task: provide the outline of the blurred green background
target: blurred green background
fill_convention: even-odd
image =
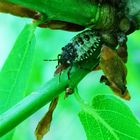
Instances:
[[[36,39],[37,41],[36,46],[36,50],[34,58],[34,63],[32,68],[32,72],[28,86],[27,90],[26,95],[30,94],[34,90],[35,90],[44,83],[53,77],[53,73],[54,73],[57,62],[47,62],[42,60],[47,59],[55,59],[60,52],[62,47],[69,42],[72,37],[78,33],[55,30],[44,29],[38,28],[36,31]],[[85,132],[81,124],[77,115],[80,109],[79,105],[76,101],[75,97],[73,95],[68,98],[64,100],[64,95],[62,94],[60,98],[60,101],[56,109],[53,117],[53,121],[49,132],[44,138],[44,140],[86,140]],[[128,82],[127,86],[131,95],[131,101],[123,101],[129,106],[136,117],[140,120],[140,60],[140,31],[136,31],[128,37],[128,52],[129,54],[127,66],[128,70],[127,82]],[[23,28],[25,24],[32,22],[30,19],[20,18],[13,16],[5,14],[0,14],[0,69],[1,69],[18,35]],[[82,80],[78,86],[79,93],[85,100],[90,101],[93,96],[97,94],[102,94],[106,93],[113,94],[109,88],[104,85],[99,83],[100,76],[103,74],[100,70],[96,72],[91,72]],[[34,131],[38,122],[43,116],[47,110],[48,104],[41,109],[26,120],[17,127],[14,136],[11,140],[35,140]]]

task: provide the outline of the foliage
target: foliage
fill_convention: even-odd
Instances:
[[[23,98],[27,87],[27,85],[31,71],[32,64],[33,60],[35,45],[35,39],[34,32],[37,25],[33,24],[29,24],[31,25],[26,25],[23,30],[18,37],[13,48],[6,61],[1,71],[0,76],[0,92],[1,90],[0,99],[0,114],[7,111],[8,109],[14,105]],[[7,139],[9,137],[13,137],[12,136],[10,133],[9,136],[8,135],[4,138]],[[0,120],[2,120],[2,116],[1,115]]]
[[[108,139],[115,140],[123,140],[123,139],[127,140],[140,139],[140,124],[136,119],[128,107],[118,99],[112,96],[98,95],[93,98],[91,106],[87,105],[85,105],[84,104],[83,109],[79,114],[80,119],[83,125],[86,132],[87,138],[89,140],[97,139],[100,140]]]
[[[23,98],[27,83],[31,72],[32,62],[34,54],[35,44],[34,31],[36,26],[33,24],[25,26],[25,27],[17,39],[13,48],[4,65],[1,71],[0,76],[0,93],[1,91],[0,98],[1,99],[0,106],[0,113],[3,113]]]

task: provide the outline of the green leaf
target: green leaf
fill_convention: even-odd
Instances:
[[[94,97],[92,102],[92,106],[84,105],[83,109],[79,114],[80,119],[83,125],[87,136],[87,140],[140,140],[140,124],[136,119],[128,107],[120,100],[112,96],[108,95],[99,95]]]
[[[0,114],[4,112],[8,109],[15,104],[24,97],[24,93],[26,89],[27,84],[31,70],[32,63],[35,46],[35,38],[34,33],[36,26],[36,24],[28,24],[30,25],[26,25],[18,37],[11,52],[10,53],[0,73]]]

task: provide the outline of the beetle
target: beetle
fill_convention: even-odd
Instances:
[[[117,45],[117,37],[116,37],[114,32],[110,32],[102,31],[102,32],[98,30],[94,30],[88,29],[90,30],[86,30],[80,33],[73,38],[72,38],[70,42],[62,48],[62,53],[58,55],[58,63],[57,68],[55,72],[55,74],[59,73],[64,69],[68,67],[70,67],[68,73],[68,77],[69,77],[70,71],[74,63],[78,63],[80,66],[80,63],[84,61],[88,61],[88,58],[93,55],[94,55],[97,49],[101,49],[102,45],[102,44],[106,43],[105,44],[111,47],[112,46],[115,48]]]

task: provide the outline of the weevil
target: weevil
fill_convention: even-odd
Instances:
[[[73,38],[72,39],[67,45],[62,48],[62,53],[58,55],[58,67],[55,72],[56,73],[58,73],[60,68],[61,67],[65,66],[66,67],[70,66],[70,70],[71,69],[73,64],[75,63],[79,63],[86,60],[89,56],[93,55],[97,48],[101,47],[101,43],[102,43],[100,35],[99,37],[99,32],[91,30],[87,30],[85,31],[80,33]]]

